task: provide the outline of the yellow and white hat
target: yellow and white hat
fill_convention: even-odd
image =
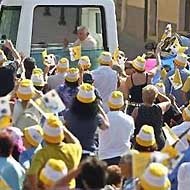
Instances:
[[[56,67],[57,72],[59,73],[63,73],[68,71],[69,67],[69,60],[66,58],[61,58],[58,62],[57,66]]]
[[[90,69],[91,65],[91,64],[90,60],[88,56],[82,56],[79,60],[78,65],[84,69],[86,69],[84,70]]]
[[[136,70],[144,72],[142,71],[145,71],[145,65],[146,61],[144,57],[142,56],[143,57],[139,56],[137,58],[132,61],[132,65]]]
[[[78,81],[79,77],[79,69],[77,68],[70,68],[68,72],[67,73],[65,80],[69,82],[74,82]]]
[[[44,139],[46,142],[56,144],[62,142],[62,141],[64,138],[63,125],[61,121],[55,116],[54,115],[50,115],[44,124],[43,129],[43,133],[44,133],[43,135]]]
[[[35,147],[36,147],[42,142],[43,138],[43,131],[41,127],[42,126],[36,125],[35,126],[31,126],[26,128],[24,128],[24,135],[29,144],[30,144]]]
[[[109,52],[103,51],[105,52],[102,52],[98,60],[100,61],[98,62],[102,65],[110,65],[111,66],[113,62],[112,58],[112,54]]]
[[[185,108],[184,109],[182,113],[183,119],[185,121],[190,121],[190,104]]]
[[[159,82],[155,84],[156,88],[157,88],[159,93],[164,94],[165,94],[165,86],[163,82]]]
[[[17,90],[17,94],[18,98],[20,98],[22,100],[27,100],[31,99],[34,93],[34,90],[32,81],[28,79],[23,79],[20,83],[18,88]]]
[[[187,65],[188,61],[188,57],[184,52],[189,48],[185,47],[179,47],[178,50],[177,55],[174,60],[174,63],[178,66],[185,67]]]
[[[110,96],[108,100],[108,106],[113,109],[118,109],[124,106],[124,100],[123,93],[119,91],[113,91]]]
[[[154,145],[156,142],[155,138],[154,131],[153,127],[148,125],[143,125],[140,130],[138,135],[136,137],[136,142],[140,145],[144,147],[148,147]]]
[[[85,103],[91,103],[95,101],[96,97],[94,90],[95,90],[93,86],[92,85],[87,83],[82,83],[84,84],[80,85],[79,90],[77,94],[77,98],[80,102]]]
[[[167,175],[168,175],[168,169],[163,165],[159,163],[151,163],[145,171],[145,172],[141,178],[140,180],[140,184],[144,190],[169,190],[169,189],[171,185]]]
[[[45,84],[44,80],[44,76],[43,71],[39,68],[34,68],[32,74],[31,79],[33,83],[34,86],[44,86]]]
[[[45,166],[41,171],[39,177],[40,181],[45,185],[49,187],[53,186],[56,182],[62,178],[67,175],[68,171],[67,167],[64,161],[60,160],[53,159],[49,159],[45,165]]]
[[[3,50],[0,49],[0,65],[1,65],[8,60],[7,59],[7,58],[4,53]]]

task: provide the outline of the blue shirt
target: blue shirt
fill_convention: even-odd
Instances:
[[[184,153],[184,155],[182,159],[180,161],[176,167],[169,176],[169,177],[171,184],[171,190],[177,190],[178,185],[177,176],[180,165],[185,162],[190,162],[190,146]]]
[[[23,183],[25,176],[25,171],[19,163],[11,156],[9,157],[0,157],[0,174],[2,177],[11,188],[11,189],[16,190],[21,190],[22,188]]]
[[[20,154],[19,159],[20,164],[22,164],[24,168],[28,169],[30,166],[30,164],[32,160],[33,155],[40,149],[41,149],[41,146],[37,146],[39,147],[33,147],[28,149],[24,151]]]
[[[78,87],[70,87],[65,84],[63,85],[58,86],[57,91],[57,92],[62,100],[66,107],[67,108],[69,108],[72,103],[73,99],[76,95],[78,91]]]
[[[181,89],[176,90],[173,88],[169,78],[167,78],[171,76],[176,72],[173,70],[169,72],[165,81],[166,93],[167,94],[171,94],[175,96],[177,104],[180,106],[184,105],[185,103],[182,97],[181,90]],[[190,77],[190,71],[185,68],[179,68],[179,70],[183,84],[184,84],[184,83],[186,80],[189,75]]]

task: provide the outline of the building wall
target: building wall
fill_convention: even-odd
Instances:
[[[172,28],[174,32],[175,31],[178,29],[178,25],[179,9],[179,0],[158,0],[158,7],[157,12],[158,10],[157,19],[157,36],[159,39],[163,32],[165,27],[168,23],[172,24]]]
[[[127,3],[126,20],[126,32],[132,36],[136,37],[138,39],[144,39],[144,0],[128,0]]]

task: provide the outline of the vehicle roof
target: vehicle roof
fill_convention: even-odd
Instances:
[[[57,5],[68,4],[73,5],[71,4],[82,5],[97,5],[95,4],[101,5],[99,4],[103,5],[107,5],[111,3],[111,4],[114,3],[113,0],[3,0],[1,4],[4,5],[17,6],[15,5],[20,6],[25,4],[33,6],[36,5]]]

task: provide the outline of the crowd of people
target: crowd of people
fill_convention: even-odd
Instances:
[[[44,70],[38,68],[34,58],[21,56],[15,48],[11,41],[7,39],[0,53],[0,186],[1,190],[61,190],[65,189],[144,190],[185,190],[189,188],[190,182],[190,107],[189,103],[190,87],[190,72],[187,68],[189,63],[183,47],[178,44],[176,57],[174,59],[174,69],[166,69],[161,60],[164,42],[163,38],[152,51],[138,57],[131,61],[127,60],[124,53],[118,50],[113,55],[109,52],[102,52],[98,59],[99,67],[91,71],[91,61],[88,56],[82,56],[79,60],[76,68],[70,68],[70,61],[66,58],[61,58],[54,67],[55,71],[51,73],[52,67],[46,63]],[[51,90],[58,94],[65,108],[58,113],[53,112],[42,113],[38,100]],[[147,64],[151,61],[155,63],[151,69],[147,69]],[[51,99],[46,98],[44,102],[51,103]],[[85,29],[80,26],[80,31]],[[38,108],[34,106],[35,101]],[[77,44],[81,42],[78,39]]]

